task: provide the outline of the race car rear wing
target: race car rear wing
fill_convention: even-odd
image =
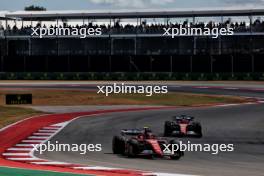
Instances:
[[[189,120],[190,121],[194,120],[194,117],[185,115],[180,115],[182,116],[175,116],[174,115],[173,120]]]
[[[129,135],[133,136],[136,135],[134,136],[141,134],[145,133],[144,132],[144,130],[140,129],[123,129],[122,131],[121,129],[121,134],[124,135]]]

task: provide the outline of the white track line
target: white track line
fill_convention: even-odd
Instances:
[[[53,130],[47,129],[49,130],[45,129],[41,129],[39,130],[38,131],[38,132],[51,133],[58,131],[56,130],[58,129]]]
[[[59,124],[50,125],[53,127],[63,127],[69,123],[69,121],[65,121],[67,122],[57,123]]]
[[[17,144],[14,146],[27,147],[33,147],[33,145],[31,144]]]
[[[6,156],[30,156],[29,153],[4,153],[1,155]]]
[[[126,169],[116,168],[105,167],[97,166],[91,166],[89,167],[73,167],[73,169],[82,170],[124,170]]]
[[[31,142],[34,143],[38,142],[39,143],[44,141],[42,140],[22,140],[22,142],[26,142],[31,143]]]
[[[54,127],[44,127],[41,129],[50,130],[57,130],[61,127],[56,127],[52,126]]]
[[[6,150],[11,151],[30,151],[34,148],[9,148]]]
[[[55,162],[51,161],[46,161],[44,162],[31,162],[32,164],[43,165],[71,165],[71,164],[63,162],[57,162],[53,161]]]
[[[16,161],[37,161],[41,159],[36,158],[7,158],[5,159]]]
[[[33,135],[45,136],[49,136],[53,134],[54,133],[40,133],[36,132],[38,133],[33,133]]]
[[[191,175],[181,174],[177,174],[163,173],[143,173],[143,175],[148,176],[154,176],[152,175],[159,176],[199,176],[197,175]]]
[[[49,137],[41,136],[29,136],[28,139],[43,139],[44,140],[48,138]]]

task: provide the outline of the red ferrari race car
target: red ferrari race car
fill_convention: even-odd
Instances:
[[[178,150],[174,152],[173,144],[179,145],[178,144],[180,143],[176,140],[173,140],[169,141],[165,139],[159,138],[152,134],[151,130],[147,128],[142,129],[144,130],[138,129],[129,129],[121,130],[121,135],[117,136],[114,136],[112,142],[112,149],[114,154],[119,154],[130,157],[137,157],[141,156],[148,157],[154,158],[152,157],[163,158],[168,158],[176,160],[180,159],[184,154],[184,153]],[[171,149],[167,150],[166,151],[166,146]]]
[[[182,137],[194,137],[201,138],[202,136],[202,128],[200,123],[194,121],[194,117],[189,116],[185,115],[183,115],[174,117],[172,121],[166,121],[164,127],[164,136],[169,137],[169,136]]]

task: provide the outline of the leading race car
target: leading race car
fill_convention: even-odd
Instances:
[[[174,117],[172,121],[166,121],[164,127],[164,136],[169,137],[169,136],[182,137],[194,137],[201,138],[202,136],[202,128],[200,123],[194,121],[194,117],[189,116],[185,115],[183,115]]]
[[[154,157],[158,157],[162,158],[164,157],[176,160],[180,159],[184,154],[184,153],[180,151],[170,152],[173,150],[172,147],[174,145],[168,145],[171,144],[179,144],[178,140],[173,140],[169,141],[165,139],[159,138],[152,134],[151,130],[149,128],[146,128],[142,129],[131,129],[121,130],[121,135],[117,136],[114,136],[112,142],[112,149],[114,154],[119,154],[130,157],[144,156],[148,156],[152,158]],[[165,145],[170,146],[170,147],[169,151],[165,149]]]

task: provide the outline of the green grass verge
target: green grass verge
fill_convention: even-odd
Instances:
[[[5,167],[0,167],[0,175],[3,176],[88,176],[86,175],[75,174],[67,173],[62,173],[47,171],[28,170],[22,169],[9,168]],[[92,176],[94,175],[89,175]]]
[[[107,97],[103,94],[97,94],[96,91],[69,90],[52,90],[27,89],[18,92],[23,93],[33,94],[33,105],[37,105],[39,106],[46,105],[50,106],[57,105],[70,105],[68,106],[75,105],[159,105],[182,106],[191,106],[204,104],[219,103],[238,103],[243,102],[244,99],[239,97],[231,96],[206,95],[200,94],[171,92],[167,94],[155,94],[149,97],[144,94],[111,94]],[[17,90],[2,90],[0,93],[0,99],[4,100],[5,94],[18,93]],[[5,101],[0,102],[0,106],[5,105]]]
[[[244,99],[237,97],[226,96],[208,95],[199,94],[183,93],[169,93],[167,94],[157,94],[150,97],[144,96],[137,94],[132,95],[130,94],[117,94],[111,95],[108,97],[102,96],[98,96],[92,101],[96,104],[114,104],[118,105],[121,104],[134,105],[132,104],[139,105],[159,105],[164,106],[162,105],[169,106],[194,106],[208,104],[229,103],[240,103],[244,101]]]
[[[32,116],[39,114],[41,114],[41,112],[36,111],[32,109],[28,108],[14,107],[0,106],[0,128],[26,118]]]
[[[155,94],[150,97],[140,94],[112,94],[107,97],[102,94],[97,94],[96,92],[73,90],[38,90],[25,89],[27,90],[19,91],[21,93],[29,93],[33,95],[33,105],[37,105],[41,106],[46,105],[50,106],[65,105],[71,106],[82,105],[141,105],[174,106],[194,106],[207,104],[230,103],[241,103],[245,101],[245,99],[239,97],[229,96],[207,95],[200,94],[182,93],[173,92],[166,94]],[[16,106],[6,106],[4,100],[5,95],[11,93],[18,93],[16,89],[12,90],[4,90],[0,91],[0,128],[8,125],[31,116],[40,114],[42,113],[29,108]]]

